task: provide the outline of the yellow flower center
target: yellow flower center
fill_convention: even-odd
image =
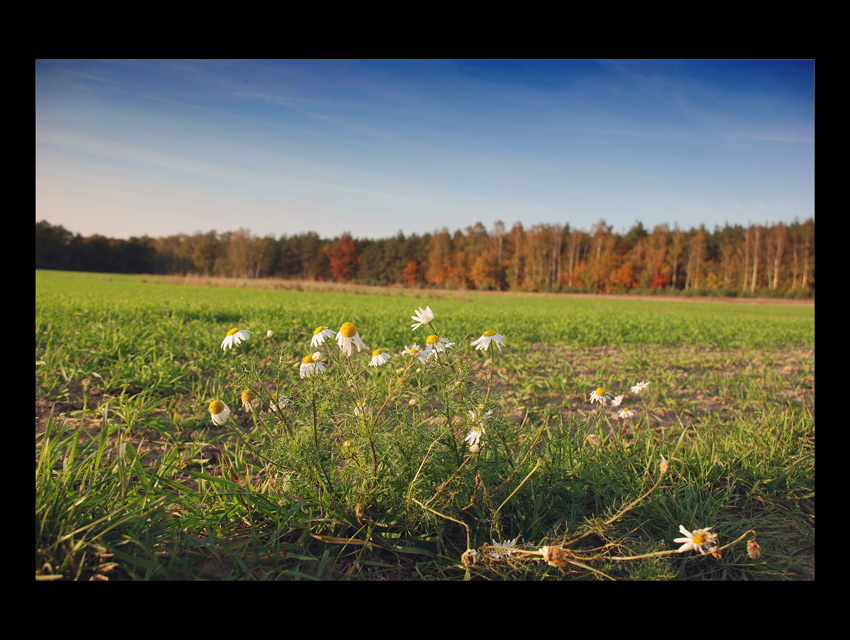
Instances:
[[[320,326],[316,328],[313,333],[314,336],[317,335],[322,332],[325,328],[324,326]]]
[[[382,353],[382,349],[377,349],[372,352],[373,357],[374,356],[378,356]]]
[[[353,323],[349,322],[345,322],[340,328],[340,332],[344,337],[349,338],[353,338],[357,333],[356,327]]]
[[[209,408],[211,415],[217,415],[224,411],[225,406],[224,403],[218,400],[210,402]]]
[[[238,328],[233,328],[227,332],[227,336],[231,336],[237,333],[238,332]]]
[[[309,354],[304,357],[302,362],[305,364],[311,364],[314,362],[313,355]]]
[[[707,539],[707,535],[700,533],[698,533],[693,536],[692,540],[694,544],[700,544],[704,543]]]
[[[245,389],[241,394],[241,398],[243,402],[250,402],[255,398],[255,394],[250,390],[249,389]]]
[[[427,337],[426,342],[428,344],[434,344],[438,343],[440,339],[438,335],[432,334]]]
[[[629,408],[627,407],[626,406],[623,410],[623,412],[629,412]]]
[[[604,396],[606,392],[605,393],[605,389],[600,387],[596,389],[596,395],[599,396]]]
[[[410,354],[415,356],[416,355],[419,353],[419,350],[414,348],[410,348],[412,349],[409,349]]]
[[[483,335],[486,337],[490,337],[495,335],[496,333],[495,331],[489,330],[487,331],[485,331]]]

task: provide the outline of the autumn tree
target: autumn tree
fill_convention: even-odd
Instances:
[[[525,275],[525,249],[524,245],[525,233],[523,226],[521,222],[516,222],[512,227],[507,238],[507,250],[508,256],[505,257],[506,263],[506,280],[510,289],[515,290],[523,286]]]
[[[420,283],[419,264],[416,259],[410,259],[406,265],[402,272],[402,279],[407,285],[414,286]]]
[[[425,275],[428,283],[439,286],[445,285],[448,277],[448,270],[451,264],[452,242],[447,228],[443,228],[433,233],[430,238],[426,250],[426,270]]]
[[[342,281],[347,282],[351,280],[355,274],[358,257],[356,244],[348,233],[343,233],[341,237],[329,245],[327,253],[330,262],[329,267],[330,273],[333,279],[338,282]]]

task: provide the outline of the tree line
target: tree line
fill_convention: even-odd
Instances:
[[[480,223],[452,232],[445,228],[423,235],[401,233],[382,239],[354,239],[348,232],[334,238],[321,238],[316,232],[257,236],[246,230],[118,239],[98,235],[82,236],[42,220],[36,222],[36,268],[120,273],[197,275],[245,278],[275,278],[460,289],[595,293],[654,292],[711,295],[814,296],[814,218],[804,222],[715,226],[710,232],[704,225],[687,231],[661,223],[649,231],[639,221],[623,235],[602,219],[588,231],[561,224],[536,224],[527,228],[517,221],[509,230],[500,220],[489,230]]]

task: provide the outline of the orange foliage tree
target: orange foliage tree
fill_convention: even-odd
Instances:
[[[406,265],[402,272],[402,277],[403,281],[412,286],[413,286],[419,283],[419,263],[414,259],[410,259]]]
[[[356,244],[348,233],[344,233],[339,239],[332,243],[328,250],[328,256],[330,263],[330,273],[334,280],[338,282],[351,280],[355,273],[358,256]]]

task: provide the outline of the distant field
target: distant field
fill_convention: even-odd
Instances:
[[[199,281],[193,284],[142,276],[36,271],[36,443],[47,426],[85,427],[93,434],[109,424],[110,441],[119,433],[150,461],[160,459],[171,446],[181,448],[212,437],[208,404],[217,397],[236,407],[239,392],[225,374],[220,343],[231,326],[254,332],[242,350],[269,362],[273,355],[263,338],[270,329],[279,343],[292,345],[286,355],[292,385],[297,385],[297,367],[318,324],[336,329],[345,321],[355,322],[368,349],[381,348],[396,354],[414,342],[410,317],[417,307],[430,305],[438,317],[440,333],[462,347],[490,328],[504,335],[507,342],[495,371],[494,397],[508,421],[536,423],[556,415],[559,420],[588,419],[594,412],[587,395],[595,388],[626,389],[640,380],[651,380],[652,404],[646,410],[646,423],[661,438],[674,438],[691,429],[723,434],[783,423],[814,438],[814,305],[781,304],[546,295],[517,295],[397,289],[294,290]],[[788,489],[786,506],[794,512],[806,491]],[[778,572],[789,577],[809,576],[809,568],[787,567]],[[786,545],[808,545],[797,531]],[[803,479],[811,475],[813,512],[813,469],[801,471]]]
[[[428,304],[440,307],[446,332],[456,336],[476,333],[483,325],[500,327],[513,344],[542,343],[594,346],[625,344],[687,344],[720,347],[814,346],[814,304],[769,304],[762,301],[729,303],[710,300],[656,299],[632,299],[624,297],[505,294],[332,286],[323,291],[320,283],[315,290],[270,289],[245,286],[224,287],[241,281],[210,281],[214,286],[170,284],[174,280],[132,276],[36,271],[37,311],[58,304],[96,317],[114,315],[113,308],[135,316],[152,312],[160,317],[159,327],[164,330],[170,319],[186,323],[200,322],[216,336],[222,326],[237,322],[255,332],[273,328],[293,340],[312,331],[313,323],[339,324],[346,318],[367,322],[369,331],[378,341],[390,340],[399,346],[410,337],[406,321],[412,307]]]

